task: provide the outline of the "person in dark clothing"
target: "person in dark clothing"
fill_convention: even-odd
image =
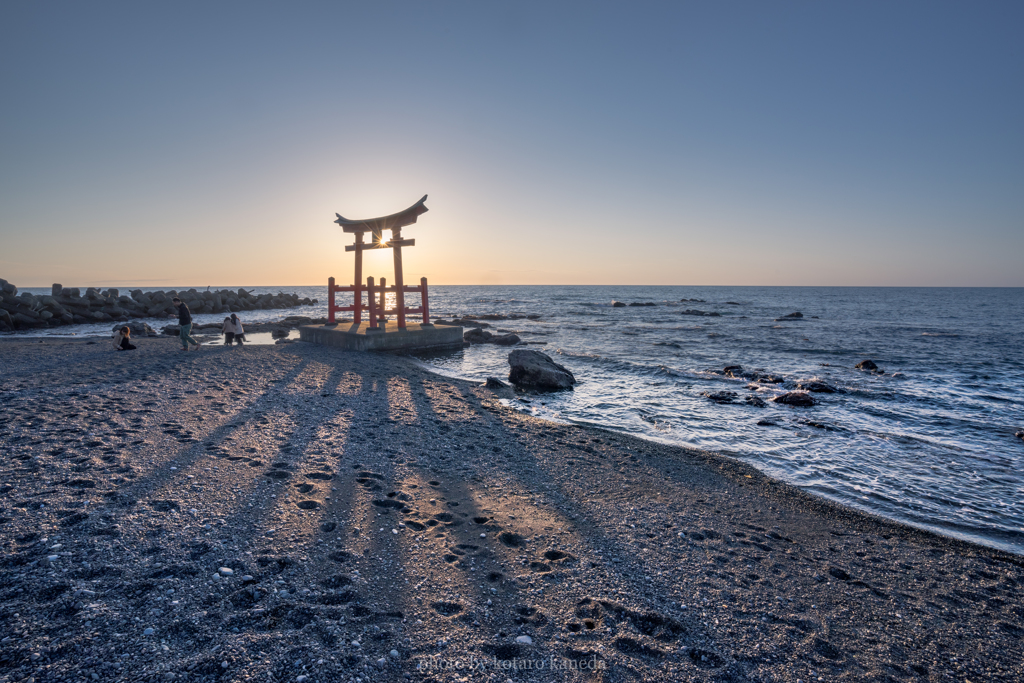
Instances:
[[[137,347],[131,343],[130,336],[130,329],[127,325],[116,332],[114,336],[113,345],[116,350],[135,350]]]
[[[190,311],[186,305],[177,297],[172,299],[172,303],[178,310],[180,331],[179,332],[181,345],[183,351],[188,351],[190,345],[194,345],[197,350],[202,344],[191,336],[192,322]]]

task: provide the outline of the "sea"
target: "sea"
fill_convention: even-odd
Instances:
[[[844,505],[939,533],[1024,555],[1024,439],[1016,435],[1024,426],[1024,288],[701,287],[697,286],[433,286],[429,292],[432,318],[493,314],[535,316],[539,318],[489,321],[491,332],[512,332],[571,371],[579,381],[572,392],[524,396],[508,401],[513,408],[550,420],[593,425],[664,443],[716,451],[747,462],[769,475]],[[420,362],[443,375],[482,381],[489,377],[507,379],[509,347],[476,345],[453,352],[418,358]],[[243,313],[243,322],[270,321],[289,315],[326,316],[326,287],[244,287],[254,293],[285,291],[320,300],[316,306]],[[815,393],[816,406],[805,408],[777,404],[770,400],[811,380],[837,388],[837,393]],[[110,335],[110,324],[17,333],[24,335]],[[774,375],[781,383],[752,382],[748,374]],[[854,368],[862,360],[872,360],[880,370],[871,373]],[[747,377],[728,377],[723,368],[739,364]],[[723,392],[736,394],[731,404],[707,398]],[[224,315],[197,315],[196,322],[218,322]]]

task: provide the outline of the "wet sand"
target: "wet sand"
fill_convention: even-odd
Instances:
[[[691,681],[1019,681],[1024,679],[1024,559],[894,524],[815,499],[721,456],[650,443],[603,430],[548,423],[505,409],[490,389],[428,373],[404,358],[336,351],[305,344],[235,348],[211,345],[183,354],[171,338],[139,339],[137,352],[114,352],[107,340],[0,340],[0,680],[7,681]]]

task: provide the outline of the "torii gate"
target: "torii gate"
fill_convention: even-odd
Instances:
[[[355,324],[361,323],[362,309],[368,309],[370,329],[383,331],[387,313],[396,313],[398,329],[406,328],[405,314],[422,313],[423,325],[429,325],[427,279],[421,278],[419,286],[405,286],[403,277],[401,251],[402,246],[414,246],[415,240],[401,238],[401,228],[417,222],[417,217],[428,211],[425,195],[419,202],[400,212],[383,217],[361,220],[348,220],[339,214],[334,222],[340,225],[346,233],[355,233],[355,243],[345,247],[346,252],[355,251],[354,285],[348,286],[336,286],[334,277],[329,278],[328,289],[328,324],[335,324],[335,312],[353,311]],[[367,294],[367,305],[362,304],[362,252],[367,249],[393,248],[394,259],[395,285],[387,288],[385,278],[381,278],[379,286],[374,286],[374,277],[368,277],[365,287]],[[405,308],[405,292],[421,292],[421,308]],[[353,306],[335,306],[335,292],[353,292]],[[385,296],[388,291],[395,292],[396,304],[393,309],[385,309]],[[385,242],[383,238],[383,230],[391,230],[391,239]],[[363,243],[365,232],[371,232],[371,243]],[[379,294],[379,304],[374,296]]]

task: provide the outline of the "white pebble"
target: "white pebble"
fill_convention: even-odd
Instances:
[[[49,548],[52,550],[58,550],[63,547],[63,544],[56,544],[52,546]]]
[[[300,675],[295,678],[297,683],[302,683],[308,679],[309,678],[305,675]]]
[[[480,536],[480,538],[486,538],[486,534],[485,533],[481,533]]]
[[[360,642],[358,641],[352,641],[351,644],[352,647],[360,648],[361,646]]]
[[[377,662],[378,666],[383,667],[385,666],[387,662],[386,658],[380,658]]]
[[[222,579],[221,575],[218,573],[214,573],[211,577],[213,580],[218,581]]]
[[[391,532],[396,535],[398,534],[398,530],[396,529],[392,529]]]
[[[221,567],[218,571],[223,575],[225,576],[229,576],[233,575],[233,570],[229,568],[225,567]]]
[[[400,654],[397,650],[393,649],[389,653],[392,658],[396,658],[397,659],[400,655]]]
[[[531,637],[527,635],[521,635],[515,638],[515,642],[521,644],[530,645],[534,643]]]
[[[60,557],[57,555],[51,555],[47,557],[48,561],[53,562],[57,561]]]

